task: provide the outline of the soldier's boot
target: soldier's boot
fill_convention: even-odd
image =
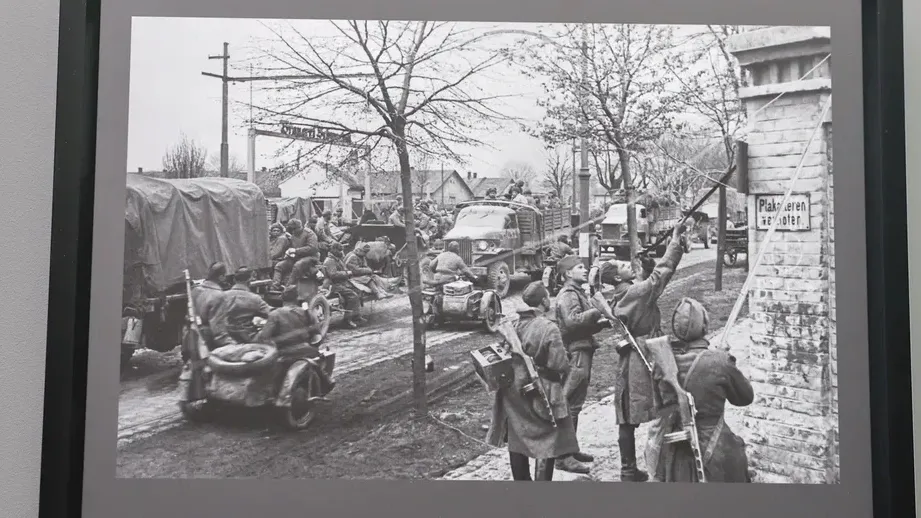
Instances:
[[[590,463],[594,462],[594,457],[587,453],[580,451],[572,455],[575,460],[581,463]],[[573,416],[572,419],[574,429],[577,433],[578,425],[578,416]]]
[[[567,455],[567,456],[559,458],[555,460],[555,468],[571,473],[580,474],[589,474],[590,468],[585,464],[579,461],[572,455]]]
[[[637,467],[635,434],[636,426],[622,424],[619,427],[619,436],[618,443],[620,451],[621,463],[621,481],[626,482],[646,482],[649,478],[648,474]]]

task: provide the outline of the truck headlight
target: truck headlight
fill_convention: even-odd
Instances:
[[[491,244],[487,241],[485,240],[481,240],[477,242],[477,247],[479,251],[485,251],[489,249]]]

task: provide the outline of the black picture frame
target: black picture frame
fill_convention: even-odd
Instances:
[[[43,518],[81,516],[82,499],[92,247],[100,9],[100,0],[61,0],[55,142],[51,248],[39,517]],[[869,276],[868,291],[870,355],[874,516],[879,518],[915,515],[908,292],[907,217],[905,190],[904,86],[901,0],[864,0],[862,4],[865,130],[867,235]]]

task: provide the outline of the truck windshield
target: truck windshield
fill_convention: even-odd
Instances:
[[[505,228],[510,219],[504,211],[498,211],[488,208],[468,208],[463,210],[459,213],[455,222],[455,226],[477,227],[503,229]]]
[[[606,214],[605,219],[609,223],[625,223],[627,219],[627,208],[626,204],[619,204],[610,206]],[[645,210],[642,206],[636,206],[637,218],[641,219],[646,217]]]

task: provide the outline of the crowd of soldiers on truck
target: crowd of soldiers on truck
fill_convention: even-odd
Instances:
[[[666,335],[683,387],[696,401],[696,422],[701,450],[707,453],[699,460],[688,443],[666,441],[666,435],[682,429],[676,398],[657,367],[646,368],[644,357],[631,347],[611,347],[618,356],[615,387],[616,430],[620,461],[620,480],[630,482],[699,482],[695,463],[702,462],[707,482],[752,482],[743,440],[733,433],[723,419],[726,401],[735,406],[747,406],[755,399],[751,384],[736,366],[736,359],[727,352],[711,349],[706,338],[710,321],[705,307],[695,299],[683,298],[673,310],[671,333],[662,332],[659,299],[677,269],[684,252],[680,230],[677,226],[662,261],[645,260],[639,278],[628,261],[611,260],[598,264],[601,282],[613,288],[613,318],[617,318],[634,338],[637,348],[646,348],[646,341]],[[496,447],[507,446],[513,480],[530,480],[529,459],[535,459],[534,479],[551,481],[554,469],[583,474],[590,473],[594,457],[581,450],[577,436],[579,417],[589,393],[594,355],[601,345],[597,334],[611,323],[586,295],[587,270],[579,257],[570,254],[562,257],[557,266],[565,282],[553,305],[546,287],[539,281],[529,284],[521,295],[528,309],[520,311],[516,329],[524,351],[536,365],[539,380],[522,379],[528,373],[517,367],[511,385],[496,392],[487,442]],[[636,430],[643,423],[652,423],[645,451],[647,471],[638,468]],[[540,381],[548,398],[549,410],[524,396],[520,387],[532,381]]]

